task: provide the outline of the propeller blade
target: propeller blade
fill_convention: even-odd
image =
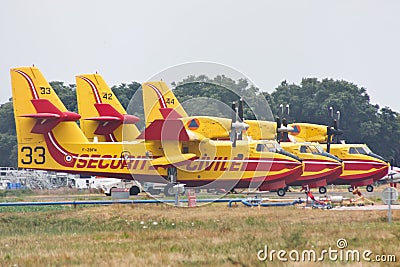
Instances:
[[[236,127],[235,127],[237,120],[237,115],[236,102],[232,102],[231,109],[232,107],[231,114],[231,125],[230,140],[232,143],[232,147],[236,147],[236,142],[237,138]]]
[[[282,134],[282,140],[283,142],[287,142],[289,139],[288,135],[288,131],[284,131]],[[287,130],[288,123],[287,125],[287,120],[288,119],[284,118],[282,120],[282,124]]]
[[[332,129],[329,125],[327,128],[327,137],[328,135],[327,142],[327,150],[325,150],[329,153],[330,153],[330,149],[331,139],[333,132],[332,134]]]
[[[231,105],[232,109],[231,117],[232,119],[232,123],[235,123],[237,120],[236,107],[236,103],[234,102],[232,102],[232,107]]]
[[[276,117],[277,127],[277,129],[281,128],[282,125],[281,120],[279,117]]]
[[[281,139],[281,132],[280,130],[282,126],[281,119],[278,117],[276,117],[277,129],[277,142],[279,143]]]
[[[232,147],[236,147],[237,136],[236,129],[233,127],[230,133],[230,140],[232,143]]]
[[[338,122],[335,118],[333,121],[333,125],[335,130],[338,130]]]
[[[244,118],[243,109],[243,98],[240,98],[239,102],[238,111],[238,116],[241,122],[243,122],[243,116]]]
[[[333,119],[333,107],[332,106],[328,108],[328,113],[329,111],[328,115]]]

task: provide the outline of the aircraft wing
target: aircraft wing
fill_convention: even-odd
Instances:
[[[174,164],[178,164],[185,161],[189,160],[197,156],[195,155],[197,154],[190,153],[186,153],[188,154],[180,154],[173,156],[164,157],[160,157],[151,161],[151,164],[154,166],[164,166]]]

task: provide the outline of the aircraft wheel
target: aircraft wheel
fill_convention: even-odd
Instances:
[[[351,192],[355,189],[354,188],[350,186],[348,189],[349,192]]]
[[[327,188],[323,186],[321,187],[319,187],[319,193],[322,194],[326,194],[327,190]]]
[[[168,184],[164,187],[164,192],[165,196],[170,197],[170,196],[174,196],[175,195],[173,191],[173,188],[174,184],[170,183]]]
[[[369,192],[373,192],[374,188],[372,185],[367,185],[366,187],[366,191]]]
[[[284,188],[281,188],[277,190],[277,194],[278,196],[283,197],[284,196],[286,192]]]
[[[140,192],[140,188],[137,186],[132,186],[129,191],[130,193],[130,195],[138,195]]]

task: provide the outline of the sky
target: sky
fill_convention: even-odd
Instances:
[[[66,1],[42,0],[2,0],[0,4],[0,103],[7,102],[11,95],[10,68],[35,64],[49,81],[63,81],[67,84],[74,83],[77,74],[99,72],[110,86],[134,81],[141,82],[147,81],[165,69],[184,63],[201,61],[214,62],[233,68],[252,80],[260,89],[271,93],[284,80],[298,85],[304,77],[329,78],[348,81],[366,89],[371,98],[371,103],[389,107],[400,113],[400,67],[400,0],[342,0],[332,1],[310,0],[277,1],[268,0],[260,1],[208,0],[194,1],[162,0],[136,1],[70,0]]]

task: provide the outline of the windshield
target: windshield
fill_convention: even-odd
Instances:
[[[323,148],[318,145],[302,145],[300,148],[300,153],[306,153],[319,154],[323,153]]]
[[[261,152],[276,152],[277,150],[274,144],[272,143],[268,143],[264,144],[257,144],[256,151]]]
[[[275,153],[280,151],[283,150],[279,143],[275,142],[269,142],[267,143],[263,143],[257,144],[256,151],[261,152],[275,152]]]
[[[363,146],[363,148],[367,154],[373,153],[372,152],[369,148],[368,146]]]
[[[352,154],[359,154],[368,155],[372,152],[371,151],[367,146],[364,146],[360,147],[350,147],[349,149],[349,153]]]
[[[318,150],[319,154],[325,153],[324,152],[324,148],[323,150],[322,146],[318,145],[315,145],[315,148]]]

